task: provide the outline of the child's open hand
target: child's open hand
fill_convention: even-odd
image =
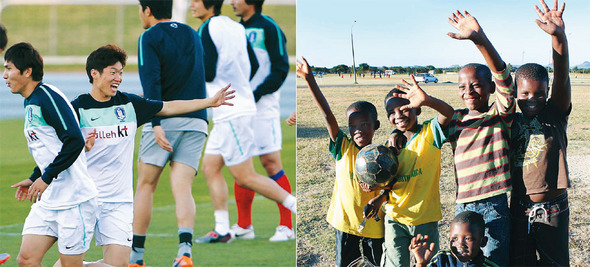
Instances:
[[[562,4],[561,9],[558,10],[558,0],[554,0],[554,4],[552,9],[549,9],[544,0],[540,0],[541,5],[543,10],[539,9],[539,7],[535,6],[535,9],[539,17],[539,19],[534,20],[540,28],[547,33],[551,35],[555,35],[564,34],[564,22],[562,17],[565,7],[565,2]]]
[[[296,73],[298,77],[308,80],[309,78],[313,78],[313,74],[311,71],[311,69],[308,63],[304,57],[300,57],[303,62],[299,62],[301,61],[297,60],[296,65]]]
[[[458,10],[448,18],[448,22],[459,31],[456,33],[446,33],[449,37],[460,40],[469,39],[475,43],[479,43],[485,36],[483,31],[475,17],[471,16],[466,10],[464,15]]]
[[[428,235],[425,235],[423,239],[421,234],[416,234],[418,235],[412,238],[410,243],[409,250],[413,253],[416,260],[416,266],[426,266],[430,261],[434,255],[435,251],[434,252],[435,243],[428,244]]]
[[[404,98],[410,101],[410,103],[399,108],[403,111],[409,109],[418,108],[425,104],[429,97],[418,85],[413,75],[410,76],[412,80],[412,84],[408,83],[407,81],[403,80],[401,81],[408,87],[399,86],[401,85],[396,85],[395,88],[405,92],[405,94],[397,93],[393,93],[392,97],[397,97]]]

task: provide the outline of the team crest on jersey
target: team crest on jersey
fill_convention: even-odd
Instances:
[[[250,43],[254,43],[255,42],[257,37],[257,33],[255,31],[251,32],[248,36],[248,39]]]
[[[178,28],[178,25],[176,23],[172,23],[169,25],[173,28]]]
[[[32,122],[33,118],[33,112],[31,107],[30,106],[27,110],[27,114],[26,114],[28,122]]]
[[[120,107],[118,107],[114,110],[116,118],[122,121],[124,121],[126,117],[126,113],[124,108]]]

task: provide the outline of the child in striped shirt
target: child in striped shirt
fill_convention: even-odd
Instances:
[[[485,234],[489,240],[483,250],[485,255],[502,267],[508,265],[510,219],[506,193],[512,189],[509,167],[508,144],[515,108],[512,79],[504,63],[475,18],[465,11],[464,15],[457,10],[449,19],[449,23],[457,29],[459,33],[448,33],[449,37],[460,40],[470,39],[481,52],[490,68],[481,64],[468,64],[459,71],[459,95],[466,108],[456,110],[448,129],[448,137],[453,151],[457,189],[455,215],[467,210],[478,212],[484,216],[486,228]],[[490,96],[495,92],[495,98],[489,106]]]

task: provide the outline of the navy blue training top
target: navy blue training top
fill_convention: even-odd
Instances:
[[[181,23],[168,21],[159,23],[146,30],[140,37],[138,43],[138,59],[140,80],[143,88],[144,96],[149,99],[165,101],[180,100],[203,99],[207,97],[205,82],[205,74],[203,64],[203,50],[200,39],[196,31],[189,26]],[[176,115],[173,117],[180,117],[199,118],[207,121],[207,111],[201,110],[181,115]],[[156,117],[151,121],[154,126],[160,125],[160,120],[167,117]]]

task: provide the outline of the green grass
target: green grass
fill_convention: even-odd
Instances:
[[[253,207],[253,222],[257,237],[253,240],[237,240],[229,244],[193,244],[193,259],[196,266],[238,265],[243,266],[294,266],[296,257],[295,250],[295,241],[281,242],[269,242],[268,238],[273,235],[279,220],[277,208],[274,202],[257,195]],[[0,120],[0,152],[0,209],[0,252],[9,253],[14,257],[9,262],[8,266],[15,266],[21,242],[21,232],[24,221],[30,209],[31,202],[17,202],[14,198],[15,190],[9,186],[28,177],[35,165],[28,151],[25,138],[23,136],[23,120]],[[168,167],[164,171],[154,197],[154,210],[146,244],[146,264],[153,266],[169,266],[176,255],[178,243],[174,204],[169,183]],[[197,207],[195,227],[195,236],[201,236],[214,228],[213,210],[211,205],[207,186],[202,174],[198,174],[193,183],[193,194]],[[295,128],[287,126],[283,121],[283,139],[282,162],[294,190],[295,188]],[[229,209],[232,225],[237,219],[235,203],[233,200],[233,179],[224,167],[224,172],[229,188],[230,205]],[[59,256],[55,245],[46,255],[43,261],[43,266],[52,266]],[[102,258],[102,250],[93,244],[85,258],[89,260],[96,260]],[[254,163],[259,174],[265,172],[257,158]],[[136,153],[140,138],[136,138]],[[136,174],[136,165],[133,170]]]
[[[335,258],[335,244],[333,228],[325,220],[332,193],[334,181],[334,160],[328,149],[328,135],[324,118],[315,103],[303,79],[297,79],[297,110],[298,114],[297,157],[298,209],[297,264],[303,266],[324,266],[333,265]],[[589,217],[585,211],[590,200],[588,177],[572,170],[586,170],[587,166],[573,165],[577,158],[588,158],[590,154],[590,105],[587,100],[590,96],[590,78],[572,75],[572,99],[573,111],[569,118],[568,133],[568,153],[572,186],[568,191],[570,206],[570,265],[575,266],[586,266],[590,259],[590,243],[586,237],[590,230]],[[342,79],[334,75],[327,75],[317,81],[342,130],[348,135],[347,122],[344,110],[354,101],[365,100],[374,103],[377,109],[382,126],[375,133],[373,143],[383,143],[393,128],[387,120],[382,99],[395,84],[401,84],[400,79],[407,79],[408,75],[397,75],[390,79],[380,79],[366,78],[358,80],[359,85],[352,87],[353,79],[347,77]],[[441,158],[441,169],[440,187],[443,219],[439,221],[440,245],[442,249],[449,249],[449,224],[453,217],[456,187],[454,178],[452,153],[448,143],[443,146]],[[457,76],[448,75],[438,84],[419,84],[427,93],[448,103],[456,109],[463,107],[457,93]],[[423,121],[434,117],[436,113],[431,108],[423,108],[418,120]],[[444,83],[448,80],[455,83]]]
[[[119,6],[107,5],[69,5],[55,6],[37,5],[25,6],[7,6],[2,13],[2,23],[7,27],[9,39],[8,47],[19,42],[29,42],[38,49],[42,56],[55,55],[87,55],[99,46],[109,43],[114,43],[122,47],[131,55],[137,55],[137,41],[140,35],[144,30],[141,26],[137,5],[123,5]],[[295,17],[296,5],[264,5],[263,13],[273,18],[285,33],[287,41],[287,50],[289,55],[295,55],[296,34]],[[187,15],[187,24],[196,29],[201,25],[201,20],[193,18],[189,8]],[[233,13],[231,6],[226,3],[222,9],[222,14],[230,17],[235,20],[239,20]],[[57,26],[55,32],[51,29],[50,18],[53,13],[57,16]],[[56,36],[56,46],[51,49],[52,36]]]

